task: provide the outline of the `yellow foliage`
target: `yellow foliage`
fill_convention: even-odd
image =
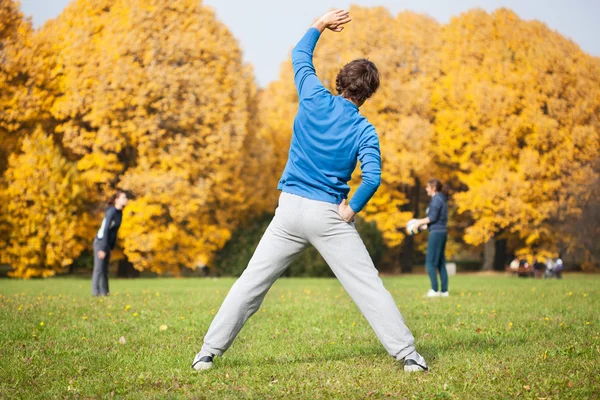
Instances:
[[[12,264],[15,277],[47,276],[61,270],[88,246],[101,216],[86,214],[117,186],[132,190],[136,197],[125,210],[119,242],[125,255],[136,268],[166,273],[210,263],[238,226],[275,206],[277,182],[286,163],[297,100],[290,61],[282,65],[280,79],[258,93],[250,66],[243,64],[241,50],[228,29],[199,0],[73,0],[60,16],[34,32],[14,0],[0,0],[0,172],[4,173],[0,194],[2,262]],[[592,189],[600,180],[600,62],[539,22],[525,22],[506,9],[490,14],[478,9],[462,14],[443,26],[427,16],[406,12],[393,16],[384,8],[351,7],[352,21],[341,34],[324,33],[315,52],[315,68],[324,85],[335,94],[335,77],[344,63],[366,56],[379,67],[382,87],[360,110],[377,129],[382,153],[382,186],[360,215],[367,220],[375,221],[389,247],[398,247],[404,239],[403,225],[426,205],[422,186],[432,176],[453,184],[457,192],[450,203],[452,240],[463,234],[466,243],[478,246],[493,237],[504,237],[521,253],[547,255],[560,249],[574,249],[582,242],[573,223],[592,214],[597,200]],[[362,179],[358,168],[350,185],[355,189]],[[588,262],[594,244],[587,240],[584,245]],[[458,249],[459,242],[448,242],[448,254]],[[417,246],[426,237],[416,236]]]
[[[249,216],[263,212],[271,204],[263,195],[264,181],[253,181],[261,168],[270,161],[269,154],[254,137],[255,121],[253,115],[256,89],[251,68],[243,64],[241,51],[236,41],[224,25],[216,20],[213,11],[194,0],[163,1],[159,0],[79,0],[71,3],[57,19],[46,24],[38,35],[52,42],[54,75],[63,89],[51,104],[52,117],[61,123],[56,128],[64,146],[77,160],[77,166],[89,188],[88,202],[97,203],[102,199],[102,194],[117,185],[132,191],[136,198],[126,209],[120,234],[124,252],[136,268],[151,270],[161,273],[195,267],[199,261],[209,263],[215,252],[223,246],[236,226]]]
[[[27,51],[23,49],[26,44],[31,33],[31,26],[29,21],[24,20],[23,16],[19,9],[19,4],[12,0],[0,0],[0,125],[0,175],[6,170],[9,155],[19,148],[19,130],[23,121],[31,111],[26,108],[19,108],[19,102],[20,96],[23,92],[23,87],[26,80],[23,73],[25,69],[24,54]]]
[[[1,261],[14,267],[9,276],[28,279],[37,276],[45,277],[61,271],[73,261],[90,242],[90,238],[85,236],[85,232],[89,230],[90,220],[84,209],[84,186],[78,176],[75,166],[63,158],[51,138],[38,129],[31,136],[24,139],[20,155],[12,155],[9,160],[9,166],[5,174],[5,186],[1,191],[1,196],[6,202],[2,204],[4,220],[8,227],[8,240],[1,253]]]
[[[600,129],[598,114],[600,103],[600,69],[594,58],[582,52],[576,45],[540,23],[521,21],[512,11],[500,10],[492,14],[475,9],[453,19],[443,30],[443,45],[439,54],[443,74],[436,82],[431,102],[435,113],[435,140],[432,147],[438,163],[447,166],[449,172],[468,189],[455,196],[458,211],[469,215],[474,223],[466,230],[465,241],[478,246],[497,234],[514,235],[520,238],[524,253],[548,251],[574,239],[565,236],[562,227],[579,214],[599,173],[593,165],[600,156]]]

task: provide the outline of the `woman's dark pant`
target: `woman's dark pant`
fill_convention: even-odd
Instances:
[[[92,279],[92,296],[104,296],[109,293],[108,276],[108,269],[110,258],[110,251],[107,251],[104,259],[100,259],[98,256],[99,247],[97,241],[95,240],[93,245],[94,257],[94,265]]]
[[[448,292],[448,277],[445,262],[445,250],[447,238],[447,232],[443,231],[433,231],[435,232],[430,232],[428,242],[426,261],[426,268],[431,281],[431,286],[434,291],[438,292],[438,286],[437,273],[439,270],[441,282],[441,292]]]

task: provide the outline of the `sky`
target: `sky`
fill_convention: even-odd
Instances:
[[[292,48],[315,18],[332,8],[348,8],[350,4],[365,6],[385,6],[394,14],[404,10],[408,10],[429,15],[442,23],[447,23],[451,17],[473,8],[481,8],[489,12],[502,7],[510,8],[522,18],[528,20],[538,20],[545,23],[552,29],[573,40],[586,52],[595,56],[600,56],[600,0],[404,0],[356,0],[351,2],[327,0],[303,0],[295,2],[287,0],[204,0],[202,3],[213,8],[218,19],[227,25],[238,41],[244,53],[244,60],[253,65],[256,77],[260,86],[264,87],[271,81],[278,79],[281,63],[286,61]],[[20,0],[23,13],[32,17],[34,26],[39,27],[47,20],[57,17],[70,0]]]

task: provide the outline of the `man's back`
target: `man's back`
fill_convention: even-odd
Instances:
[[[285,192],[298,195],[309,199],[338,204],[347,197],[349,190],[348,182],[356,166],[357,159],[361,161],[361,168],[363,172],[363,183],[354,196],[350,205],[355,212],[359,212],[379,186],[380,178],[380,155],[378,139],[374,128],[359,112],[357,106],[351,101],[341,96],[333,96],[321,83],[316,76],[312,62],[312,52],[320,33],[312,28],[298,44],[292,53],[292,57],[299,100],[299,107],[294,123],[294,131],[290,148],[288,162],[281,178],[278,188]]]

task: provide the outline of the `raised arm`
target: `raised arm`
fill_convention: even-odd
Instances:
[[[335,32],[340,32],[344,29],[343,25],[351,21],[348,11],[340,10],[335,10],[327,13],[317,20],[309,30],[305,34],[292,51],[292,62],[294,73],[294,79],[300,101],[313,96],[318,92],[326,90],[317,77],[313,63],[313,53],[317,42],[321,34],[325,29],[329,29]]]

